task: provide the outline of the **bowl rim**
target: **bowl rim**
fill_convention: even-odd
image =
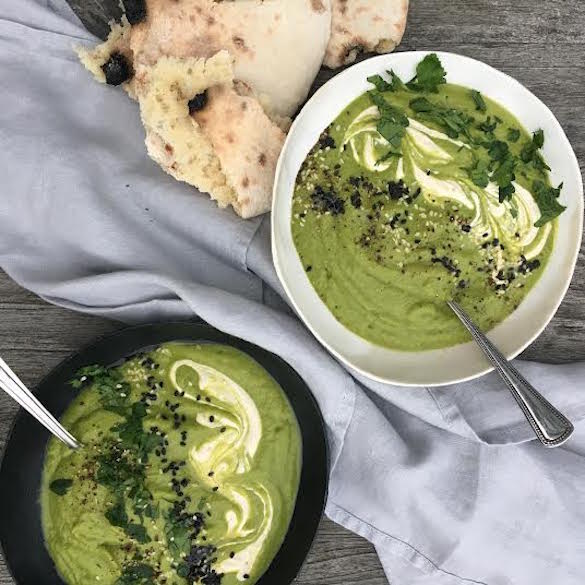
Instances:
[[[392,58],[408,56],[412,59],[421,59],[430,54],[479,65],[517,89],[529,93],[556,128],[558,136],[569,156],[569,160],[578,188],[575,198],[578,218],[577,234],[567,262],[570,267],[567,277],[558,290],[557,300],[540,326],[512,351],[504,351],[505,357],[510,360],[516,357],[538,338],[553,318],[563,300],[572,281],[582,242],[584,217],[583,180],[578,160],[570,142],[562,126],[550,108],[527,87],[510,75],[482,61],[456,53],[444,51],[420,50],[422,51],[404,51],[371,57],[349,67],[333,77],[317,90],[300,111],[290,128],[282,149],[276,166],[271,215],[271,247],[273,263],[280,283],[296,313],[323,347],[352,371],[356,372],[373,381],[413,388],[441,387],[477,379],[492,371],[494,367],[487,361],[484,367],[469,375],[455,376],[451,379],[424,383],[395,379],[373,373],[355,363],[341,352],[332,347],[303,311],[289,287],[279,256],[277,244],[277,207],[280,200],[285,194],[280,195],[284,164],[295,137],[295,131],[314,104],[328,91],[333,81],[339,83],[354,73],[356,69],[372,68],[378,64],[380,72],[392,68]],[[397,353],[414,354],[424,352],[400,352],[392,349]],[[327,125],[336,118],[328,119]],[[328,312],[326,305],[320,301]]]
[[[188,321],[167,321],[128,326],[95,338],[56,364],[34,387],[33,394],[47,393],[47,387],[80,364],[87,363],[85,355],[93,351],[106,350],[103,346],[119,338],[152,333],[155,337],[155,342],[131,343],[133,350],[116,353],[118,358],[109,362],[113,364],[128,356],[166,342],[211,343],[228,345],[246,354],[268,372],[281,387],[291,406],[299,425],[302,459],[298,490],[290,522],[283,540],[266,570],[257,581],[257,585],[286,585],[295,579],[305,562],[314,542],[325,508],[329,491],[330,451],[324,418],[317,401],[310,388],[298,372],[281,357],[257,345],[219,330],[198,317]],[[14,438],[20,427],[32,425],[35,430],[33,440],[43,445],[40,471],[31,489],[36,494],[35,501],[36,513],[42,544],[42,557],[48,558],[52,572],[43,573],[47,581],[34,581],[34,585],[63,585],[64,581],[57,572],[44,542],[44,535],[40,526],[40,499],[38,495],[41,481],[42,467],[50,433],[23,409],[19,408],[11,423],[0,457],[0,495],[10,490],[12,476],[7,469],[15,447]],[[9,529],[3,528],[3,521],[0,525],[0,551],[9,574],[16,584],[20,585],[21,567],[11,554],[12,546],[7,546]],[[75,395],[71,391],[63,408],[49,408],[59,418]],[[0,509],[7,509],[9,498],[0,498]],[[305,465],[307,455],[316,463],[316,467]],[[306,536],[301,545],[298,538],[302,533]],[[312,437],[305,441],[308,429]],[[178,330],[185,331],[178,334],[170,332]],[[33,585],[29,578],[25,585]],[[285,377],[289,383],[281,382]]]

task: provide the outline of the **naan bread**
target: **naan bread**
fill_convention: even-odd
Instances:
[[[238,214],[247,219],[270,209],[272,186],[276,163],[286,135],[267,116],[255,98],[239,95],[234,88],[232,59],[227,51],[221,51],[209,59],[160,57],[153,66],[143,70],[142,78],[134,85],[146,134],[147,153],[167,172],[177,179],[189,183],[210,194],[222,208],[231,205]],[[207,91],[207,104],[199,112],[189,113],[188,102],[192,97]]]
[[[125,56],[133,77],[123,85],[129,95],[139,102],[149,155],[169,174],[206,192],[222,207],[230,205],[243,217],[251,217],[270,210],[275,169],[291,117],[305,99],[323,61],[332,68],[353,61],[359,51],[392,51],[401,39],[405,26],[409,0],[146,0],[146,19],[132,27],[124,17],[121,25],[114,24],[108,40],[91,50],[79,49],[80,59],[99,81],[106,82],[102,67],[114,52]],[[201,110],[189,113],[188,101],[205,91],[207,102]]]
[[[400,42],[405,31],[408,9],[408,0],[331,0],[332,6],[332,17],[331,34],[324,62],[329,68],[336,68],[354,61],[360,52],[377,52],[382,53],[391,52]]]
[[[307,96],[312,83],[322,64],[330,34],[331,18],[330,0],[240,0],[219,2],[212,0],[147,0],[147,17],[145,21],[132,27],[130,45],[134,55],[134,67],[138,72],[142,66],[153,65],[161,56],[209,58],[221,50],[228,50],[234,59],[234,77],[249,85],[268,113],[277,119],[292,116]]]
[[[232,185],[237,196],[232,205],[238,214],[243,217],[252,217],[268,211],[271,207],[273,187],[276,165],[285,140],[285,133],[267,117],[258,101],[252,97],[239,95],[231,86],[224,85],[211,87],[208,93],[208,104],[203,110],[194,113],[193,117],[211,144],[225,174],[228,184]]]

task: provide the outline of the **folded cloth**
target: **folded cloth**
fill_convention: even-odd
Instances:
[[[440,389],[398,387],[373,383],[346,370],[324,351],[289,310],[270,261],[269,218],[244,221],[164,174],[146,155],[137,107],[121,90],[96,84],[77,61],[71,45],[93,41],[63,0],[24,0],[0,3],[0,62],[3,82],[0,97],[0,161],[3,174],[0,202],[0,264],[17,282],[55,304],[128,322],[187,318],[196,314],[216,327],[277,353],[293,366],[313,390],[325,417],[331,449],[331,487],[326,511],[329,517],[373,542],[391,582],[400,585],[457,585],[465,583],[532,585],[541,583],[583,585],[585,574],[585,396],[581,389],[585,364],[555,366],[517,361],[515,365],[576,423],[576,435],[562,448],[548,451],[532,440],[532,432],[509,394],[493,374],[472,382]]]

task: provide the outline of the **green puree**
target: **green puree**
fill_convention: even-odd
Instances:
[[[81,391],[61,420],[85,447],[74,452],[52,438],[45,459],[41,496],[43,526],[46,544],[60,574],[68,585],[131,585],[174,584],[233,585],[237,583],[255,583],[265,571],[284,540],[295,504],[301,467],[301,438],[296,418],[281,388],[260,365],[243,353],[227,346],[170,343],[131,359],[114,368],[85,367],[71,383]]]
[[[445,83],[444,73],[436,56],[430,55],[418,66],[416,79],[405,85],[390,71],[389,78],[371,77],[373,88],[350,104],[321,136],[301,167],[295,186],[292,213],[292,237],[311,284],[335,317],[346,327],[372,343],[397,350],[414,351],[446,347],[470,340],[467,334],[444,301],[456,298],[483,330],[489,330],[515,310],[540,277],[553,248],[557,216],[565,209],[557,201],[561,189],[550,186],[547,166],[540,152],[545,136],[538,130],[531,137],[512,114],[495,102],[470,89]]]

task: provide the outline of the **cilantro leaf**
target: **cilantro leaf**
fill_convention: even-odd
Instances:
[[[408,118],[398,109],[393,106],[388,102],[384,98],[380,93],[370,90],[369,95],[372,101],[378,108],[380,114],[380,118],[377,125],[377,130],[389,143],[394,148],[400,148],[402,139],[405,134],[405,129],[409,124]]]
[[[142,519],[143,515],[149,518],[156,518],[158,515],[158,508],[153,503],[153,499],[152,495],[142,482],[137,482],[131,489],[128,494],[128,496],[133,502],[133,512]]]
[[[476,108],[476,110],[483,112],[487,111],[487,107],[482,95],[479,91],[475,90],[471,90],[471,96],[475,104]]]
[[[76,374],[74,379],[70,381],[70,385],[76,389],[79,389],[93,383],[96,390],[100,395],[100,401],[104,409],[114,412],[123,416],[125,412],[130,393],[130,386],[124,379],[122,374],[115,368],[108,368],[98,365],[91,365],[80,369]]]
[[[423,97],[419,97],[410,101],[409,106],[416,112],[428,112],[433,111],[436,107],[436,105],[430,102],[427,98]]]
[[[125,527],[125,531],[128,536],[133,539],[140,543],[147,543],[151,541],[151,539],[147,533],[145,527],[142,525],[134,523],[130,523]]]
[[[144,432],[142,421],[146,415],[146,405],[140,401],[132,404],[131,411],[125,421],[114,426],[111,430],[118,433],[123,447],[136,450],[139,458],[147,458],[149,452],[161,443],[161,436],[151,433]]]
[[[380,92],[391,91],[392,85],[384,79],[379,75],[373,75],[375,76],[367,77],[367,81],[375,86],[376,90]]]
[[[562,182],[556,189],[547,185],[542,181],[536,180],[533,184],[533,195],[542,215],[535,223],[535,227],[540,227],[559,216],[567,208],[561,204],[558,201],[563,185]]]
[[[488,153],[491,159],[497,161],[501,161],[505,159],[508,154],[509,150],[507,143],[499,140],[495,140],[486,145],[488,149]]]
[[[471,179],[476,186],[483,188],[487,187],[489,183],[488,169],[488,165],[486,161],[479,159],[475,162],[475,164],[472,168],[466,169]]]
[[[478,128],[487,134],[492,134],[495,130],[498,124],[497,120],[492,120],[491,116],[488,116],[484,121],[478,124]]]
[[[516,162],[515,158],[509,155],[501,161],[492,175],[492,180],[499,186],[499,195],[500,203],[510,198],[515,191],[514,185],[512,184],[515,179],[515,172]]]
[[[520,156],[523,162],[528,163],[533,161],[536,155],[538,150],[543,147],[544,143],[544,132],[540,129],[533,133],[532,141],[526,143],[522,149]]]
[[[152,585],[154,582],[153,578],[154,576],[154,571],[152,567],[143,563],[135,563],[124,568],[123,572],[114,585]]]
[[[470,137],[468,129],[472,119],[463,112],[450,108],[446,108],[438,104],[433,103],[425,97],[419,97],[410,101],[409,105],[412,110],[420,114],[422,119],[433,122],[442,128],[450,138],[456,138],[461,134]]]
[[[386,81],[381,75],[375,75],[366,79],[375,86],[376,90],[380,92],[389,91],[397,91],[403,89],[405,87],[402,81],[399,76],[395,74],[393,70],[385,72],[390,76],[391,80],[390,82]]]
[[[541,149],[544,145],[544,133],[542,129],[539,129],[533,133],[533,143],[534,145],[537,149]]]
[[[397,91],[405,89],[405,86],[403,82],[399,76],[392,70],[388,72],[391,78],[391,87],[392,91]]]
[[[507,139],[509,142],[516,143],[519,139],[521,135],[520,130],[515,128],[509,128],[508,131],[507,135]]]
[[[393,146],[396,148],[400,147],[402,139],[405,134],[404,126],[383,118],[378,124],[377,129],[380,134]]]
[[[439,86],[446,83],[446,72],[443,68],[438,56],[434,53],[427,55],[417,66],[416,71],[416,75],[406,86],[415,91],[437,93]]]
[[[505,200],[510,199],[514,192],[515,192],[515,188],[513,184],[509,183],[504,186],[499,188],[499,199],[500,203],[504,202]]]
[[[54,480],[50,483],[49,488],[52,492],[60,496],[65,495],[73,484],[73,479],[66,479],[58,479]]]
[[[532,161],[533,166],[537,169],[543,172],[552,170],[550,168],[545,162],[542,156],[538,153],[536,153]]]
[[[119,499],[116,504],[107,509],[104,515],[111,525],[124,528],[128,527],[128,516],[126,512],[124,503],[123,499]]]

